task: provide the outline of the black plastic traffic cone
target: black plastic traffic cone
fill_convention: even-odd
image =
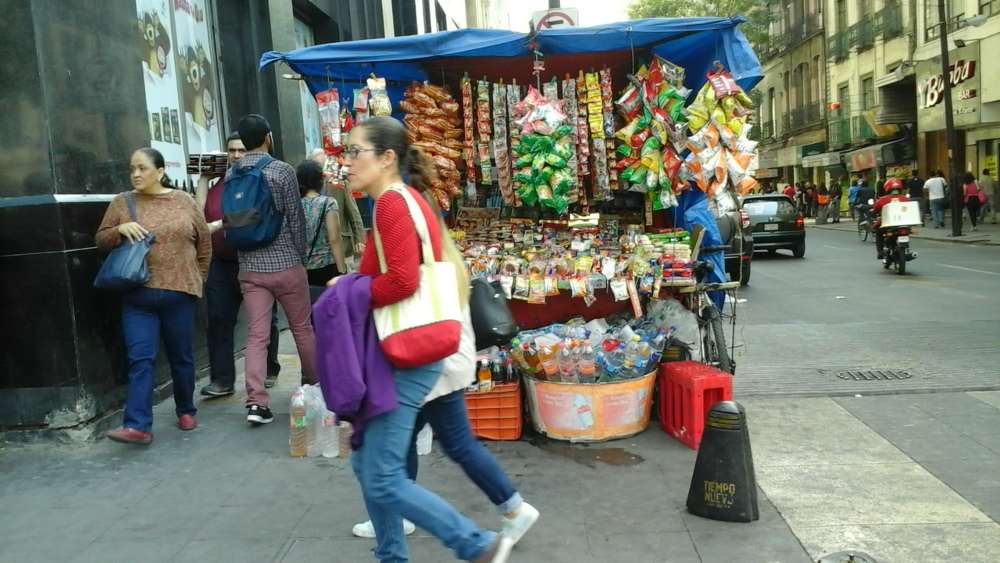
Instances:
[[[733,401],[721,401],[713,405],[708,412],[687,501],[687,507],[690,513],[715,520],[739,522],[749,522],[759,519],[756,482],[750,442],[746,421],[745,408]]]

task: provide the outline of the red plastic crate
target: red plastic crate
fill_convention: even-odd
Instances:
[[[476,393],[466,392],[465,397],[469,417],[473,433],[480,438],[492,440],[517,440],[521,437],[523,419],[520,381],[512,383],[496,384],[491,391],[483,393]]]
[[[707,365],[691,361],[661,363],[660,372],[660,404],[659,409],[661,429],[691,448],[697,450],[703,435],[706,415],[711,406],[720,401],[732,400],[732,375]]]

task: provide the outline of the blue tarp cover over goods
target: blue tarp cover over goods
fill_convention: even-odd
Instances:
[[[543,56],[546,70],[537,77],[542,81],[593,68],[611,68],[617,85],[624,85],[625,75],[636,70],[640,63],[655,54],[680,66],[686,70],[685,86],[696,93],[706,81],[706,75],[719,61],[746,92],[763,78],[762,68],[747,40],[737,27],[745,19],[735,18],[663,18],[625,21],[606,25],[543,30],[534,35],[494,29],[466,29],[406,37],[353,41],[313,46],[285,53],[267,52],[261,56],[260,68],[283,61],[295,72],[310,79],[307,84],[314,94],[331,87],[357,88],[372,74],[397,83],[425,81],[456,86],[463,73],[495,82],[516,80],[520,84],[535,84],[536,77],[532,75],[533,50],[537,49]],[[704,245],[720,245],[721,240],[716,223],[708,208],[706,195],[695,187],[682,193],[674,213],[677,226],[690,230],[695,223],[706,227]],[[716,252],[707,257],[716,265],[710,281],[725,281],[722,252]],[[388,89],[394,105],[402,96],[402,87]],[[721,291],[715,300],[721,306]]]

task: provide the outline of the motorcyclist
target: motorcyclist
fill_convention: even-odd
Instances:
[[[904,192],[902,181],[897,178],[891,178],[884,184],[885,195],[877,200],[872,209],[874,216],[873,230],[875,235],[875,241],[877,252],[877,258],[881,259],[885,258],[884,249],[884,232],[881,228],[881,209],[887,204],[893,201],[912,201]]]

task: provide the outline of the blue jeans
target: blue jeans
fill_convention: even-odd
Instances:
[[[930,199],[930,206],[933,223],[937,226],[944,227],[945,215],[944,204],[945,200],[944,198]]]
[[[396,370],[395,379],[399,407],[367,422],[364,432],[362,447],[352,453],[351,460],[353,469],[360,482],[365,503],[376,533],[375,557],[383,563],[401,563],[410,561],[401,519],[406,518],[440,539],[459,559],[469,561],[481,556],[497,538],[495,533],[483,530],[437,495],[417,485],[407,475],[407,456],[413,436],[415,422],[424,398],[436,382],[443,363],[436,363],[414,369]]]
[[[155,385],[155,362],[158,355],[161,336],[163,341],[171,372],[177,416],[196,413],[193,397],[195,381],[195,369],[193,357],[193,333],[195,313],[195,297],[189,294],[169,290],[141,287],[124,293],[122,299],[122,322],[129,368],[129,384],[124,412],[124,427],[151,432],[153,419],[153,389]]]
[[[239,271],[239,263],[222,261],[213,257],[205,287],[208,315],[207,339],[210,367],[210,378],[212,383],[228,388],[234,388],[236,378],[234,333],[238,320],[239,309],[243,301],[243,297],[238,277]],[[267,352],[267,375],[277,376],[281,367],[277,357],[279,345],[277,303],[272,310],[270,341]]]
[[[419,433],[425,422],[429,423],[446,455],[454,462],[460,465],[464,472],[497,507],[501,514],[507,514],[517,509],[523,502],[523,498],[511,483],[509,478],[494,456],[477,440],[472,431],[468,416],[463,389],[441,397],[424,405],[414,430]],[[418,465],[415,444],[416,432],[407,465],[407,472],[412,480],[416,480]]]

